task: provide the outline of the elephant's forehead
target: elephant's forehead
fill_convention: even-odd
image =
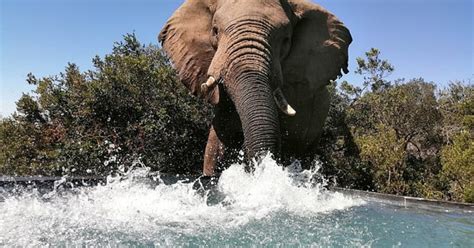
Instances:
[[[264,19],[268,21],[277,26],[283,25],[289,23],[289,20],[283,7],[280,0],[218,0],[216,6],[216,16],[221,19],[221,23],[227,23],[244,17],[253,18],[259,18]]]

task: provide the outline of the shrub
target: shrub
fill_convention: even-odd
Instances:
[[[0,173],[17,175],[36,174],[50,175],[68,173],[73,175],[82,174],[108,174],[122,166],[129,166],[138,161],[157,170],[173,173],[196,173],[200,168],[211,115],[210,108],[204,103],[189,95],[177,80],[168,60],[159,48],[152,45],[144,46],[139,43],[134,34],[127,34],[122,42],[115,43],[112,53],[103,58],[95,57],[93,61],[94,69],[82,73],[75,64],[68,64],[64,72],[58,75],[39,79],[30,74],[27,81],[37,87],[32,95],[25,95],[17,102],[17,112],[10,118],[2,120],[0,130],[2,150],[0,156]]]

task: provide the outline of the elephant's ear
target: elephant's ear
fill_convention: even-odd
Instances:
[[[341,70],[346,74],[348,71],[348,48],[352,40],[349,30],[332,14],[320,6],[303,0],[289,0],[290,6],[296,16],[296,23],[293,30],[291,50],[283,62],[283,71],[285,82],[290,84],[301,83],[307,83],[313,88],[318,88],[327,84],[329,80],[333,80],[342,75]]]
[[[197,95],[204,98],[214,103],[218,101],[218,87],[215,87],[213,91],[207,96],[203,96],[201,93],[200,85],[206,81],[208,68],[215,53],[215,51],[210,42],[211,35],[212,15],[212,0],[188,0],[177,9],[173,15],[167,22],[157,38],[162,44],[162,46],[176,68],[180,81],[190,90],[193,95]]]

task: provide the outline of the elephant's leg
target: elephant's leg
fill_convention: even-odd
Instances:
[[[203,171],[203,175],[208,176],[213,176],[215,173],[216,168],[219,161],[223,158],[224,152],[224,145],[219,139],[215,131],[213,126],[211,126],[205,151],[204,160]]]

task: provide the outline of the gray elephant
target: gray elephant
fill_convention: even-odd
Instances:
[[[268,151],[281,157],[302,159],[313,155],[329,109],[329,94],[326,88],[327,83],[348,72],[348,47],[352,40],[349,30],[332,14],[320,6],[304,0],[187,0],[166,23],[158,38],[175,67],[182,83],[194,94],[207,100],[215,106],[215,114],[210,131],[205,153],[203,171],[203,175],[214,175],[217,165],[233,154],[232,151],[243,148],[248,159]]]

